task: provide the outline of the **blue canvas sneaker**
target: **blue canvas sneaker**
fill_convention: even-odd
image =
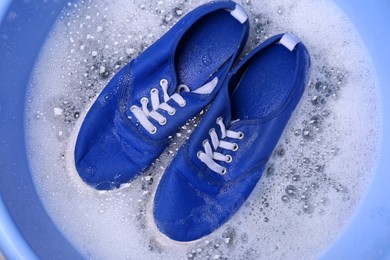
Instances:
[[[310,62],[307,50],[297,37],[291,34],[284,34],[272,37],[252,51],[228,76],[215,100],[188,141],[180,150],[163,175],[154,196],[154,222],[158,229],[169,238],[178,241],[192,241],[209,234],[226,222],[242,205],[251,193],[259,179],[271,154],[302,95],[308,78]]]
[[[192,118],[214,99],[231,67],[245,45],[248,36],[249,26],[247,15],[241,6],[231,1],[218,1],[203,5],[190,12],[157,41],[143,52],[139,57],[133,60],[119,71],[103,90],[86,115],[78,134],[74,155],[76,168],[81,178],[89,185],[100,190],[112,189],[132,180],[150,166],[153,162],[169,144],[169,136],[173,135],[186,121]]]

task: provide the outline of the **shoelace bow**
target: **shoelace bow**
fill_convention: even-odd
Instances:
[[[234,151],[238,151],[238,144],[229,142],[224,140],[226,137],[236,139],[242,139],[245,135],[241,132],[237,132],[227,129],[220,116],[216,121],[220,128],[221,132],[221,138],[219,138],[214,128],[210,129],[209,133],[211,140],[211,145],[208,139],[204,140],[202,144],[204,151],[198,151],[197,156],[199,160],[206,164],[211,170],[222,175],[226,174],[226,168],[217,163],[216,161],[221,161],[229,163],[232,162],[232,156],[229,154],[225,155],[221,153],[216,151],[219,147],[226,150]]]
[[[171,100],[175,101],[180,107],[184,107],[186,105],[186,101],[184,99],[179,93],[182,91],[190,91],[188,87],[184,85],[179,85],[178,92],[174,93],[173,95],[169,96],[167,92],[168,88],[168,82],[165,78],[160,81],[160,86],[163,92],[163,96],[164,102],[160,103],[159,90],[156,88],[151,89],[150,93],[151,97],[152,110],[148,109],[149,100],[147,97],[143,97],[140,102],[141,102],[142,108],[135,105],[131,106],[130,110],[134,115],[139,122],[149,133],[154,134],[157,132],[157,127],[150,121],[148,117],[152,118],[157,121],[161,125],[165,125],[167,122],[167,118],[155,110],[160,109],[168,112],[168,114],[172,116],[176,113],[176,109],[167,103],[170,99]]]

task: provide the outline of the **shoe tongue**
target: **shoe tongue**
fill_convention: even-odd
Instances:
[[[219,116],[222,117],[225,124],[227,128],[229,128],[232,122],[231,103],[227,88],[222,88],[218,94],[217,97],[214,102],[220,105],[221,109],[219,113]],[[215,104],[211,104],[212,107]]]
[[[230,128],[232,124],[233,124],[237,121],[236,120],[232,120],[232,115],[230,107],[230,101],[229,99],[229,103],[226,104],[226,106],[230,109],[226,109],[225,116],[225,121],[224,119],[227,128]]]
[[[167,78],[168,82],[169,82],[168,86],[167,93],[170,97],[172,95],[176,92],[178,92],[179,88],[179,84],[178,79],[176,73],[170,73],[168,77]]]

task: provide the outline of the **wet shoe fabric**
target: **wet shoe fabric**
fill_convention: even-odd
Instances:
[[[192,241],[209,234],[230,219],[246,200],[259,180],[267,162],[302,95],[308,79],[310,61],[308,53],[305,47],[296,36],[287,33],[272,37],[256,48],[229,74],[215,100],[188,141],[180,150],[163,175],[155,193],[153,213],[156,226],[168,238],[178,241]]]
[[[81,178],[88,184],[96,189],[105,190],[117,188],[122,184],[130,181],[146,170],[168,145],[170,137],[188,120],[192,118],[214,99],[231,67],[245,45],[248,36],[249,26],[246,13],[241,6],[231,1],[219,1],[206,4],[199,7],[187,14],[162,37],[119,71],[103,90],[87,113],[78,134],[74,155],[76,168]]]

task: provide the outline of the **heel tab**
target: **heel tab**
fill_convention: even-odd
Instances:
[[[238,4],[236,4],[235,9],[230,12],[230,14],[242,24],[246,22],[248,18],[248,16],[246,12],[243,8],[243,7]]]
[[[293,34],[289,33],[285,33],[281,39],[280,39],[279,43],[283,45],[288,49],[291,51],[293,51],[296,45],[301,41],[298,37]]]

